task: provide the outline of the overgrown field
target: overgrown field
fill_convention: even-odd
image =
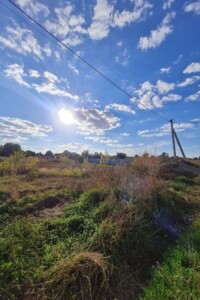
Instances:
[[[104,165],[77,164],[68,160],[17,158],[0,161],[0,299],[49,299],[66,300],[76,299],[80,300],[117,299],[200,299],[200,179],[194,171],[192,165],[191,172],[187,171],[191,163],[185,169],[184,176],[177,172],[180,162],[166,161],[153,157],[139,157],[126,166],[112,167]]]

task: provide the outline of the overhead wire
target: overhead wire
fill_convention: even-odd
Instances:
[[[85,64],[111,84],[120,91],[131,99],[133,98],[133,96],[122,88],[120,86],[107,76],[85,59],[68,46],[53,34],[37,21],[28,14],[21,8],[15,3],[11,0],[6,0],[10,3],[17,9],[22,13],[35,24],[44,31],[62,46],[65,48],[75,56],[79,59]],[[147,106],[142,103],[138,100],[136,99],[132,100],[136,103],[140,104],[143,107],[148,110],[155,115],[167,122],[169,122],[169,120],[157,112],[154,111]],[[46,38],[48,37],[46,36],[45,36]]]
[[[32,24],[17,13],[13,10],[0,0],[0,4],[1,4],[7,9],[15,15],[24,22],[28,25],[33,27],[34,29],[35,30],[44,37],[48,40],[52,42],[57,46],[58,46],[57,42],[56,41],[51,39],[45,34],[40,30],[33,26],[33,24]]]

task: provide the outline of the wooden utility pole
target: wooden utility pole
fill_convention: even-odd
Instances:
[[[173,150],[174,158],[176,158],[176,152],[175,141],[174,134],[173,123],[173,119],[170,120],[171,126],[171,130],[172,140]]]
[[[176,133],[174,129],[174,135],[178,144],[179,148],[184,159],[186,159],[186,157],[180,142]]]
[[[170,120],[171,126],[172,142],[173,146],[173,150],[174,158],[176,158],[176,150],[175,139],[178,145],[182,155],[185,160],[186,158],[186,157],[180,142],[176,133],[173,127],[173,120],[174,119]]]

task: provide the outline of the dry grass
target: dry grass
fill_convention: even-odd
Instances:
[[[161,164],[161,160],[162,161],[160,157],[138,157],[134,159],[132,165],[132,169],[135,175],[139,176],[143,176],[146,175],[155,177],[158,175],[160,168]]]
[[[64,260],[60,262],[55,266],[48,273],[46,277],[45,288],[45,292],[47,296],[47,299],[71,300],[72,299],[82,300],[105,299],[102,295],[109,295],[108,276],[109,278],[109,268],[107,262],[105,258],[102,254],[95,252],[83,252],[74,257],[70,260]]]

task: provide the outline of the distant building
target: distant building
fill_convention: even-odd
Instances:
[[[107,162],[105,163],[108,165],[116,166],[118,165],[122,165],[131,161],[133,159],[131,158],[120,159],[118,158],[108,158]],[[101,159],[100,158],[96,158],[90,157],[92,158],[88,158],[88,162],[91,163],[95,164],[99,164],[101,163]]]

